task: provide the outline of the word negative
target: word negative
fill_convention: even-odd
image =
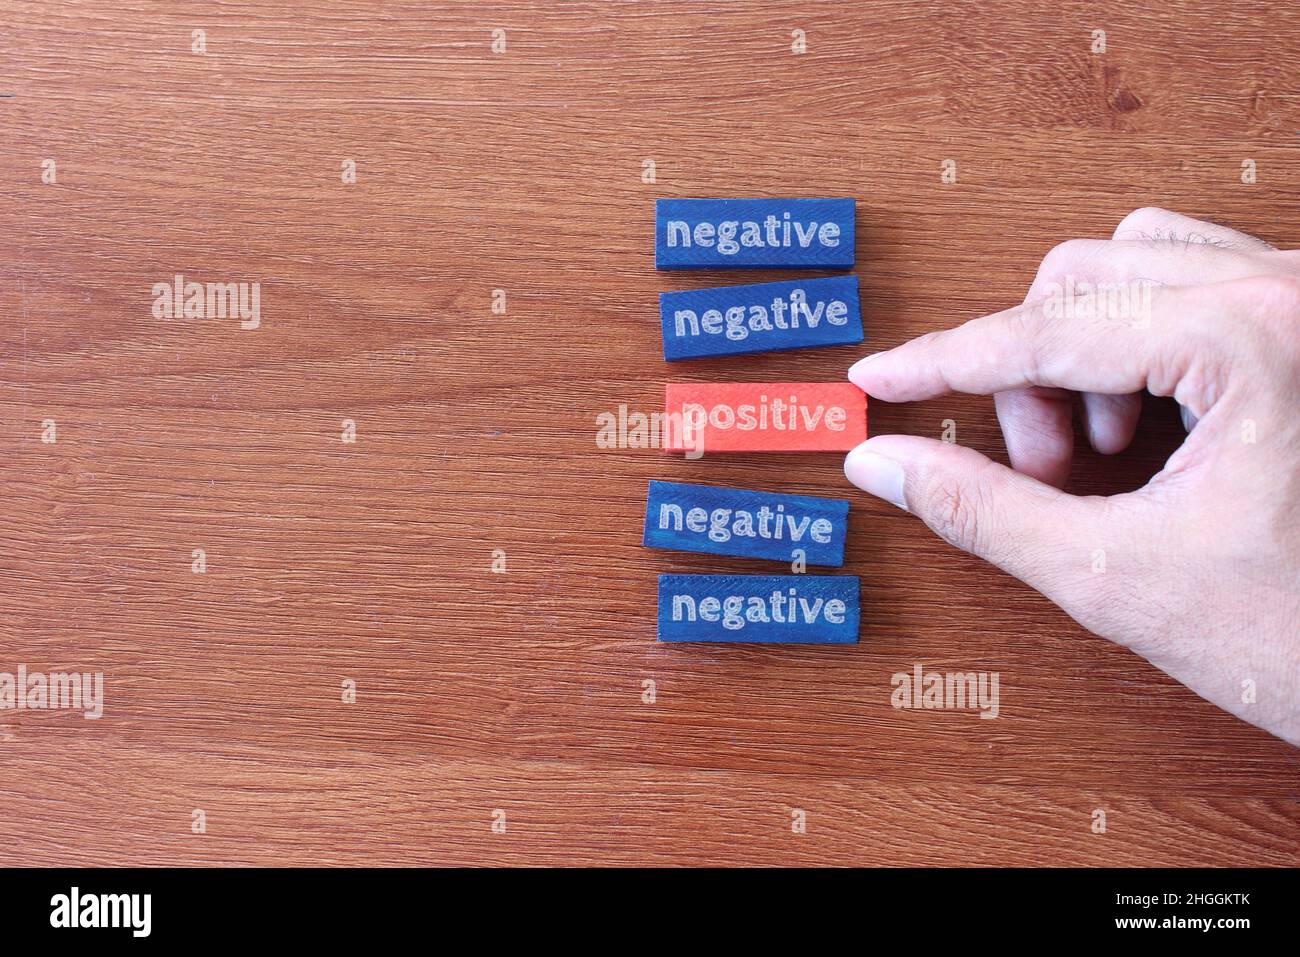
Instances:
[[[857,277],[849,275],[816,279],[755,284],[660,293],[660,309],[664,357],[667,361],[860,343],[863,339]]]
[[[848,198],[803,198],[799,199],[660,199],[656,201],[656,265],[657,269],[790,267],[795,268],[851,268],[854,263],[855,200]]]
[[[808,564],[840,567],[843,563],[849,505],[847,500],[693,484],[653,481],[649,482],[643,540],[646,547],[702,553],[790,561],[799,550]]]
[[[779,643],[804,644],[852,644],[858,642],[860,580],[855,576],[752,576],[661,574],[659,578],[658,611],[658,641],[667,642]]]

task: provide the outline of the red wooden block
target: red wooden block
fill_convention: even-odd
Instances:
[[[866,395],[851,383],[675,383],[666,385],[665,409],[668,419],[664,447],[671,452],[725,452],[846,451],[866,440]]]

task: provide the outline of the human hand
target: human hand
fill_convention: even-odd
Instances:
[[[951,392],[993,394],[1014,471],[964,447],[917,436],[888,435],[873,437],[847,454],[844,473],[856,486],[913,512],[946,541],[986,559],[1037,589],[1089,630],[1135,651],[1209,701],[1300,746],[1300,251],[1283,251],[1234,230],[1157,209],[1141,209],[1124,218],[1111,241],[1074,240],[1055,247],[1043,261],[1023,305],[919,338],[854,364],[848,378],[871,396],[891,403],[923,400]],[[1136,492],[1106,497],[1068,495],[1061,491],[1072,461],[1074,392],[1081,393],[1087,434],[1096,451],[1110,455],[1126,448],[1134,435],[1142,390],[1178,400],[1191,433],[1158,474]],[[1085,283],[1098,284],[1092,298],[1067,298]],[[1104,555],[1104,574],[1094,571],[1097,551]]]

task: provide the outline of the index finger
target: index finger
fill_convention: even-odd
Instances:
[[[873,397],[892,402],[917,401],[953,392],[987,394],[1039,386],[1108,394],[1126,394],[1149,388],[1155,394],[1170,395],[1192,364],[1220,354],[1222,307],[1232,299],[1212,292],[1215,286],[1230,286],[1242,279],[1208,286],[1167,287],[1145,284],[1124,310],[1106,305],[1100,295],[1091,305],[1048,298],[971,320],[953,329],[927,334],[893,349],[862,359],[849,370],[849,379]]]

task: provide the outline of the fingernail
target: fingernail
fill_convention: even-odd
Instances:
[[[863,388],[861,381],[866,366],[885,353],[878,352],[862,359],[853,364],[848,371],[847,376],[850,381],[861,388]]]
[[[847,454],[844,465],[845,475],[852,484],[907,511],[904,495],[904,473],[901,465],[894,460],[867,450],[860,446]]]

